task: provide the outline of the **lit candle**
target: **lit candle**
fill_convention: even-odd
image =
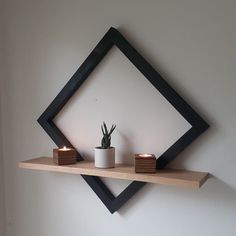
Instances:
[[[59,148],[58,150],[63,151],[73,150],[70,148],[65,147],[67,146],[63,146],[63,148]]]
[[[135,172],[138,173],[155,173],[156,171],[156,159],[154,154],[149,154],[145,153],[143,154],[135,154]]]
[[[76,162],[76,150],[72,148],[68,148],[65,146],[61,147],[63,148],[59,148],[53,149],[53,159],[54,163],[58,164],[58,165],[75,164]]]
[[[152,154],[136,154],[140,157],[144,157],[142,158],[150,157],[148,158],[155,156]]]

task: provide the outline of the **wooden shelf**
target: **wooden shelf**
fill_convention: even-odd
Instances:
[[[161,170],[157,170],[157,172],[152,174],[148,173],[135,173],[134,166],[125,164],[116,164],[115,168],[106,169],[102,169],[94,167],[94,163],[86,161],[78,162],[77,164],[60,166],[53,163],[53,159],[49,157],[41,157],[25,161],[19,163],[19,167],[29,169],[49,171],[60,172],[72,174],[78,174],[94,176],[114,178],[115,179],[122,179],[136,181],[146,182],[158,184],[185,187],[200,188],[203,183],[209,178],[209,174],[205,172],[201,172],[181,170],[167,169]]]

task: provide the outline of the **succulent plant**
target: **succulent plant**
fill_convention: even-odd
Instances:
[[[107,127],[104,121],[103,124],[101,127],[103,135],[103,137],[101,141],[101,147],[102,149],[106,149],[110,148],[111,144],[111,135],[114,130],[115,130],[116,126],[117,125],[112,125],[112,126],[109,132],[108,131]]]

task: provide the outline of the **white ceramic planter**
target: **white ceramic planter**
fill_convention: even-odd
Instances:
[[[111,168],[115,167],[115,148],[113,147],[111,147],[107,149],[103,149],[99,147],[96,147],[95,150],[95,167],[102,168]]]

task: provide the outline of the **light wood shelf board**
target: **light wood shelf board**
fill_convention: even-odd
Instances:
[[[122,179],[134,181],[138,181],[158,184],[185,187],[199,188],[205,183],[209,176],[209,174],[205,172],[189,171],[185,170],[181,170],[167,169],[159,170],[155,173],[135,173],[133,165],[121,164],[116,164],[115,168],[103,169],[97,168],[94,166],[94,162],[84,161],[71,165],[64,165],[60,166],[53,163],[53,159],[49,157],[41,157],[29,160],[20,162],[19,165],[20,168],[39,170],[47,171],[60,172],[72,174],[78,174],[94,176],[103,177],[107,177],[117,179]]]

